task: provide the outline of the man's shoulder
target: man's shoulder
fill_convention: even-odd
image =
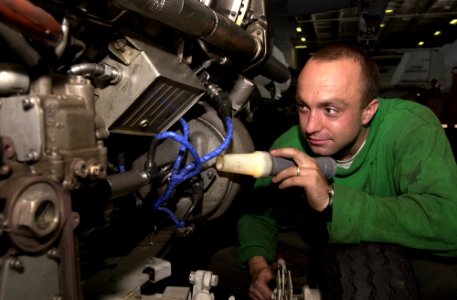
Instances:
[[[439,124],[439,120],[432,110],[426,106],[411,100],[402,99],[398,98],[389,99],[383,98],[379,98],[380,104],[380,112],[382,116],[388,120],[391,120],[398,124],[401,123],[408,123],[416,121],[422,123],[432,123]]]
[[[383,98],[379,97],[378,99],[381,104],[381,105],[386,107],[390,110],[395,109],[417,109],[421,110],[423,109],[427,109],[427,107],[417,102],[411,100],[400,98]]]

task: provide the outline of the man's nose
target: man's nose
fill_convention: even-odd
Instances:
[[[312,134],[321,130],[322,126],[321,117],[315,112],[311,111],[308,115],[308,117],[305,121],[305,130],[307,134]]]

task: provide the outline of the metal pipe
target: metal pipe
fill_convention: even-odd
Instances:
[[[274,56],[270,55],[269,57],[264,63],[261,67],[260,72],[262,74],[270,79],[279,83],[284,83],[291,78],[290,72],[287,67],[283,64],[277,59]]]
[[[244,104],[248,101],[251,94],[255,88],[255,85],[253,81],[241,76],[240,76],[236,82],[229,95],[229,99],[230,99],[232,104],[232,108],[235,114],[239,112],[242,108]]]
[[[127,172],[111,175],[106,178],[106,181],[109,185],[110,195],[110,199],[114,199],[128,194],[133,192],[146,185],[150,183],[150,176],[144,171],[140,171],[132,170]]]
[[[113,0],[117,5],[163,23],[164,24],[188,34],[199,37],[203,40],[226,51],[245,55],[248,61],[254,60],[259,55],[261,48],[260,42],[248,33],[224,16],[216,12],[198,1],[192,0],[176,0],[154,1],[132,0]]]
[[[188,34],[198,37],[204,41],[223,50],[228,52],[228,56],[237,63],[246,64],[252,63],[256,64],[260,67],[259,72],[266,77],[281,83],[285,82],[290,79],[290,74],[289,70],[272,56],[267,57],[263,57],[265,51],[262,50],[263,45],[261,41],[238,26],[231,20],[208,7],[198,1],[192,0],[172,0],[154,1],[132,0],[114,0],[115,3],[123,8],[133,11],[147,17],[161,22],[166,25]]]

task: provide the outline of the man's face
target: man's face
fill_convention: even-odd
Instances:
[[[333,61],[309,61],[302,71],[298,79],[297,96],[298,109],[301,129],[314,153],[323,156],[333,156],[337,159],[345,159],[355,154],[367,136],[367,128],[363,128],[372,118],[378,106],[377,100],[373,100],[366,108],[362,108],[362,81],[360,71],[360,65],[352,59],[345,58]]]

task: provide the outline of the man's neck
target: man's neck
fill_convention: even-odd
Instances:
[[[337,161],[344,162],[353,160],[361,150],[363,147],[366,141],[368,134],[368,128],[362,128],[362,131],[361,131],[359,136],[352,146],[346,151],[341,153],[342,154],[335,157]]]

